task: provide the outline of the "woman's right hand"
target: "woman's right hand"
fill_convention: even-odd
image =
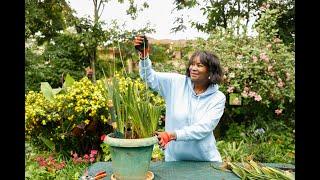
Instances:
[[[143,45],[142,43],[144,42],[144,38],[148,38],[146,36],[138,35],[134,38],[133,44],[134,43],[135,48],[139,51],[139,54],[140,58],[144,59],[146,57],[149,55],[149,44]],[[141,46],[142,44],[142,48],[138,48],[136,47]]]

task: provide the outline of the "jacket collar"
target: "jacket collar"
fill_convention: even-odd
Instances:
[[[201,95],[196,95],[196,93],[194,91],[193,86],[194,88],[194,83],[192,82],[190,77],[187,77],[187,79],[188,85],[193,95],[198,96],[202,96],[200,97],[207,96],[214,93],[219,89],[219,85],[218,84],[212,85],[214,84],[209,85],[209,86],[204,93],[200,94]]]

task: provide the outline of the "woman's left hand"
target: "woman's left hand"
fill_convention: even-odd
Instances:
[[[165,132],[155,132],[155,134],[156,134],[159,141],[158,143],[162,149],[165,149],[166,148],[168,143],[172,140],[175,140],[176,138],[176,137],[175,133]]]

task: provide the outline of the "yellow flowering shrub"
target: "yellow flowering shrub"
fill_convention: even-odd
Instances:
[[[112,120],[111,119],[110,108],[113,103],[112,99],[108,99],[107,90],[105,87],[105,81],[109,81],[111,79],[99,79],[94,85],[86,76],[80,80],[75,82],[69,87],[59,93],[54,95],[52,100],[46,99],[42,92],[29,91],[25,96],[25,120],[26,138],[39,145],[48,146],[48,142],[54,144],[55,149],[59,151],[70,152],[70,150],[74,150],[80,153],[85,153],[92,149],[99,149],[100,139],[100,135],[109,133],[112,129],[110,125]],[[118,79],[120,92],[125,94],[129,84],[136,84],[141,93],[145,93],[146,89],[145,84],[139,79],[124,78],[118,74],[114,76]],[[163,107],[164,111],[164,100],[160,97],[147,89],[147,96],[142,96],[149,99],[151,103]],[[47,142],[43,142],[42,138],[46,138]],[[147,99],[142,98],[141,101],[145,101]]]

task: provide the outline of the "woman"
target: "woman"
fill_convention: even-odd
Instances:
[[[223,114],[225,105],[226,98],[224,94],[218,90],[218,83],[222,82],[223,73],[218,58],[210,52],[202,51],[197,51],[191,56],[187,70],[185,75],[174,73],[155,72],[152,68],[152,64],[149,58],[149,54],[150,50],[148,45],[144,45],[142,50],[137,48],[140,57],[139,68],[140,76],[153,90],[158,91],[165,100],[166,104],[166,109],[165,132],[156,132],[159,140],[159,144],[165,151],[165,161],[181,161],[185,160],[198,161],[215,161],[222,162],[221,156],[217,149],[215,139],[213,132]],[[135,47],[140,46],[143,42],[143,36],[136,36],[134,42]]]

